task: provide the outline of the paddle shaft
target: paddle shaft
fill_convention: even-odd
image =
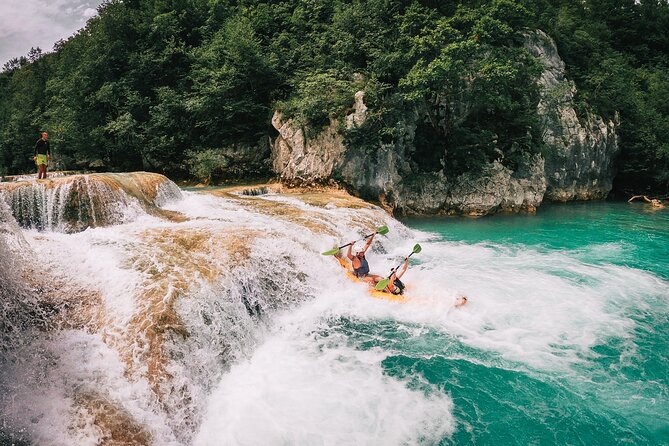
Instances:
[[[355,241],[360,241],[368,239],[370,237],[371,237],[377,233],[378,232],[374,232],[374,233],[368,235],[363,238]],[[338,249],[342,249],[352,244],[356,242],[354,242],[350,242],[346,244],[339,247],[338,248]]]

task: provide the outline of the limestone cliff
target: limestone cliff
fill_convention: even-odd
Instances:
[[[545,152],[546,199],[554,201],[587,200],[605,198],[611,190],[614,174],[614,160],[619,151],[616,131],[617,123],[613,121],[605,122],[600,116],[587,112],[580,120],[575,109],[575,84],[565,78],[565,64],[559,56],[556,45],[548,35],[541,31],[526,34],[525,48],[543,64],[544,70],[538,81],[543,90],[538,107],[538,111],[543,123],[543,138],[547,148]]]
[[[332,176],[346,149],[343,143],[343,137],[337,130],[337,122],[333,120],[331,124],[315,137],[307,139],[303,127],[295,125],[292,119],[285,120],[281,112],[276,111],[272,119],[272,124],[280,134],[276,139],[272,156],[272,163],[274,171],[278,174],[282,180],[290,184],[300,184],[309,185],[317,183],[327,182]]]
[[[542,123],[542,134],[545,145],[540,155],[526,156],[514,171],[495,160],[478,172],[452,175],[443,168],[429,170],[416,161],[416,141],[423,129],[421,124],[428,114],[427,110],[415,109],[406,113],[398,126],[400,130],[391,143],[379,141],[372,147],[360,147],[348,143],[344,135],[351,130],[363,130],[369,111],[364,102],[364,92],[356,93],[353,112],[344,118],[345,126],[335,119],[319,132],[309,131],[276,111],[271,124],[280,132],[272,147],[273,170],[285,182],[292,185],[337,182],[364,198],[377,200],[399,214],[457,214],[482,215],[498,212],[533,212],[544,199],[559,201],[596,199],[605,198],[610,190],[614,173],[613,162],[618,150],[615,122],[603,122],[601,117],[591,114],[579,119],[574,102],[575,86],[565,78],[564,63],[559,57],[555,43],[542,31],[526,34],[526,49],[543,64],[544,70],[537,81],[542,91],[537,111]],[[456,104],[459,113],[467,115],[467,104]],[[305,136],[316,132],[314,137]]]

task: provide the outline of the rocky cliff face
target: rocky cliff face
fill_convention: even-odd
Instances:
[[[338,124],[335,120],[315,137],[307,139],[305,135],[305,129],[296,125],[292,119],[285,120],[281,112],[276,111],[272,119],[272,124],[280,134],[276,139],[272,153],[272,165],[274,170],[284,182],[291,184],[309,185],[326,182],[333,176],[335,166],[339,167],[340,161],[346,150],[342,136],[337,129]]]
[[[450,181],[441,172],[421,175],[416,182],[402,190],[403,194],[396,202],[399,211],[405,214],[446,214],[451,215],[464,214],[474,216],[479,216],[497,212],[534,212],[540,203],[545,191],[546,184],[543,175],[543,159],[538,156],[529,161],[525,170],[514,172],[497,162],[492,163],[480,174],[463,174]]]
[[[542,31],[527,33],[525,48],[543,64],[544,70],[538,81],[543,90],[538,107],[538,111],[543,123],[543,138],[548,150],[545,154],[545,171],[547,186],[545,199],[556,201],[604,199],[611,190],[613,178],[615,174],[614,160],[619,151],[616,131],[617,123],[613,121],[605,122],[601,117],[588,112],[580,120],[574,107],[575,84],[565,78],[565,65],[559,56],[554,41]]]
[[[339,122],[334,119],[314,137],[305,137],[309,132],[279,112],[275,113],[272,123],[279,133],[273,145],[272,154],[273,168],[283,181],[292,185],[337,182],[365,198],[377,200],[398,214],[452,214],[484,215],[497,212],[533,212],[546,199],[557,201],[598,199],[606,197],[611,188],[614,173],[613,162],[618,150],[615,122],[603,122],[601,117],[590,114],[580,120],[574,108],[575,85],[565,78],[564,63],[559,57],[555,44],[544,32],[537,31],[526,35],[526,49],[544,64],[544,71],[538,80],[542,93],[537,109],[543,125],[543,138],[547,148],[542,155],[527,156],[514,172],[495,160],[480,172],[451,176],[443,170],[427,171],[414,161],[412,154],[416,151],[415,141],[425,110],[415,110],[404,117],[401,134],[391,143],[378,143],[372,150],[347,145]],[[345,129],[350,130],[364,126],[368,111],[364,101],[364,92],[358,92],[355,97],[354,112],[345,117]],[[466,112],[466,103],[459,108]]]

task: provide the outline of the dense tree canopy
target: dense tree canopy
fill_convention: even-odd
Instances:
[[[251,146],[274,133],[269,121],[276,107],[314,129],[349,111],[355,90],[364,89],[372,113],[363,131],[349,133],[349,143],[373,146],[374,141],[392,141],[401,137],[400,114],[413,109],[425,110],[428,116],[415,146],[415,159],[426,170],[441,168],[457,173],[471,170],[499,156],[511,166],[517,158],[542,149],[536,112],[538,63],[522,48],[523,32],[539,28],[555,38],[571,79],[577,84],[579,111],[591,109],[609,119],[620,113],[621,123],[620,187],[667,189],[669,182],[669,5],[666,0],[462,0],[450,2],[431,0],[109,0],[85,28],[46,55],[38,50],[6,64],[0,76],[0,173],[32,171],[31,151],[41,129],[49,131],[59,167],[115,170],[150,169],[185,178],[193,161],[240,144]]]

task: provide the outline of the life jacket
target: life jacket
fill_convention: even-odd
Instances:
[[[368,274],[370,270],[369,265],[367,259],[363,256],[363,257],[358,259],[362,262],[359,268],[354,268],[354,273],[357,277],[364,276]]]
[[[400,279],[396,278],[395,278],[393,282],[393,284],[395,287],[392,292],[392,294],[398,295],[402,295],[404,293],[405,285]]]

